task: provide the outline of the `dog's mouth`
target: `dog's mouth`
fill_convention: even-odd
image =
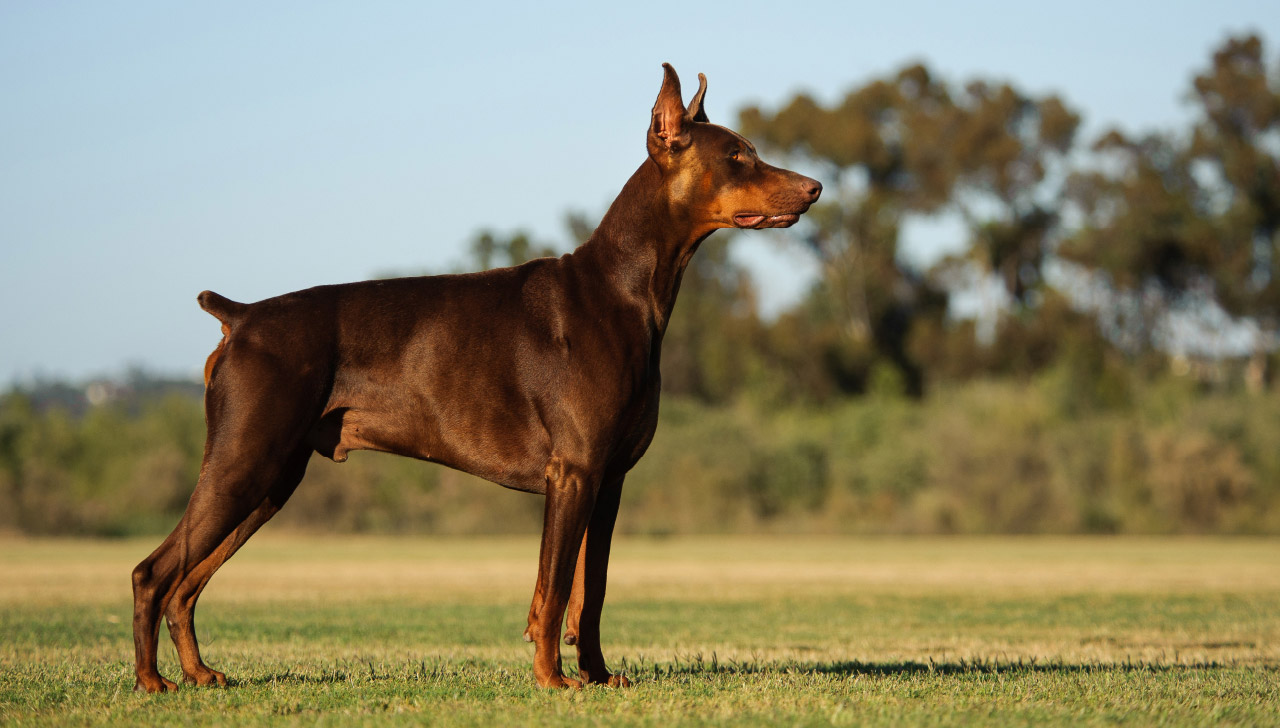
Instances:
[[[790,213],[775,215],[767,215],[759,213],[740,213],[733,216],[733,221],[736,227],[746,229],[779,228],[789,227],[798,221],[800,213]]]
[[[757,213],[740,213],[733,216],[734,223],[737,227],[746,229],[779,228],[789,227],[798,221],[800,213],[790,213],[775,215],[768,215]]]

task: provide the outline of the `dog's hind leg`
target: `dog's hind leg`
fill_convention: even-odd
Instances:
[[[156,658],[159,620],[178,587],[196,567],[213,553],[250,514],[262,498],[227,497],[217,492],[220,484],[212,478],[202,477],[193,493],[188,509],[173,531],[156,550],[136,567],[132,574],[134,598],[134,635],[137,682],[134,689],[155,692],[176,691],[176,685],[159,675],[156,666]]]
[[[257,507],[209,556],[198,564],[183,580],[168,603],[166,617],[170,634],[178,653],[186,684],[226,686],[226,674],[210,668],[202,661],[195,632],[194,613],[196,603],[213,575],[254,533],[281,509],[303,477],[311,452],[310,448],[303,446],[293,457],[281,478]]]
[[[303,444],[310,420],[316,416],[321,391],[296,373],[275,371],[273,356],[258,356],[251,352],[241,352],[235,367],[225,360],[210,386],[206,402],[209,435],[201,474],[183,517],[165,541],[133,570],[134,614],[133,620],[137,682],[134,689],[156,692],[175,690],[177,685],[158,674],[156,659],[159,621],[180,586],[228,540],[235,545],[234,531],[244,524],[291,470],[292,460]],[[194,630],[189,634],[194,648]]]

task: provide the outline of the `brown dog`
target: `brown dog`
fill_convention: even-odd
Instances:
[[[625,186],[590,239],[571,254],[473,274],[397,279],[312,288],[251,304],[237,303],[206,290],[198,303],[222,322],[223,337],[205,367],[207,438],[200,476],[185,513],[170,536],[133,571],[136,689],[153,692],[177,689],[157,672],[156,655],[160,615],[166,615],[187,683],[226,685],[226,677],[202,663],[194,630],[194,606],[211,575],[291,497],[314,451],[341,463],[352,449],[379,450],[444,464],[514,489],[546,495],[538,577],[525,637],[536,644],[533,672],[540,687],[581,686],[561,673],[560,630],[568,608],[568,644],[576,644],[581,682],[627,685],[626,677],[609,673],[600,650],[599,626],[611,540],[623,479],[645,451],[656,431],[661,344],[685,268],[700,243],[717,228],[789,227],[820,196],[821,185],[813,179],[763,163],[749,140],[707,121],[703,108],[706,78],[686,111],[675,71],[667,64],[648,132],[648,157]]]

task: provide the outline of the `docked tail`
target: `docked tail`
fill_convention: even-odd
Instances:
[[[202,309],[221,321],[223,337],[216,348],[207,359],[204,372],[204,380],[207,393],[215,371],[215,367],[219,361],[225,349],[233,326],[239,322],[248,307],[246,304],[233,301],[206,289],[198,295],[197,300]]]
[[[197,299],[201,308],[216,318],[226,326],[234,325],[241,317],[247,308],[246,304],[233,301],[209,290],[205,290],[198,295]]]

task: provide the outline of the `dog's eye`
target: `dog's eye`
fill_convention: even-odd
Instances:
[[[735,149],[729,152],[728,159],[735,161],[741,161],[741,150]]]

